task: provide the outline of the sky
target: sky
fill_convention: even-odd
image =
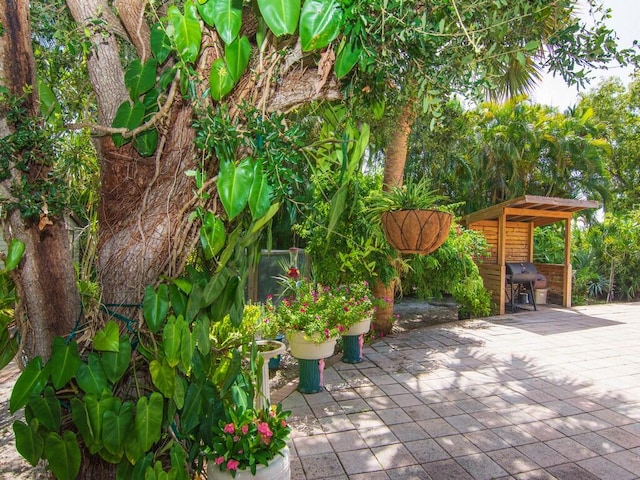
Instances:
[[[620,46],[627,48],[631,47],[634,39],[640,40],[640,0],[603,0],[603,4],[611,10],[611,17],[606,23],[614,30],[619,38],[618,42]],[[569,88],[560,77],[554,77],[546,74],[531,96],[531,100],[536,103],[545,104],[556,107],[562,111],[578,102],[578,91],[575,87]],[[617,77],[622,79],[625,84],[629,82],[633,69],[616,66],[607,70],[602,70],[592,73],[594,78],[582,92],[587,92],[596,87],[600,81],[610,77]]]

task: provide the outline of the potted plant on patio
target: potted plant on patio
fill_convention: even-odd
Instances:
[[[390,245],[402,253],[409,254],[427,254],[433,252],[447,239],[452,219],[452,214],[437,207],[445,198],[432,190],[427,179],[423,177],[419,182],[407,182],[404,186],[394,187],[371,196],[369,218],[380,222],[386,238]]]
[[[207,478],[215,480],[222,480],[232,478],[243,480],[247,479],[262,480],[288,480],[290,476],[289,449],[286,442],[290,434],[290,428],[286,421],[291,412],[282,410],[281,406],[272,405],[266,409],[253,409],[238,405],[227,405],[224,411],[224,416],[213,429],[210,446],[205,450],[208,459],[207,470]]]
[[[362,351],[364,340],[364,336],[370,329],[371,322],[375,311],[373,297],[368,282],[363,281],[338,287],[335,294],[342,299],[344,323],[352,325],[342,333],[343,345],[343,354],[342,361],[349,363],[358,363],[363,360]]]

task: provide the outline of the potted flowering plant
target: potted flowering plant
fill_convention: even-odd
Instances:
[[[355,335],[368,332],[374,309],[373,297],[367,281],[361,281],[342,286],[336,288],[334,295],[339,298],[342,304],[342,323],[349,327],[341,334],[346,335]],[[363,332],[358,330],[364,329]]]
[[[224,416],[213,429],[212,441],[206,452],[208,460],[208,479],[243,478],[271,478],[286,479],[290,478],[289,453],[286,443],[290,434],[290,428],[286,421],[291,412],[283,411],[281,405],[272,405],[266,409],[245,408],[237,405],[226,405]]]

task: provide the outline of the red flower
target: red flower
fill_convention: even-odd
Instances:
[[[236,431],[235,430],[233,423],[228,423],[230,424],[226,424],[223,430],[223,432],[228,434],[232,434]]]
[[[230,470],[237,470],[238,467],[240,462],[238,460],[230,459],[227,463],[227,469]]]

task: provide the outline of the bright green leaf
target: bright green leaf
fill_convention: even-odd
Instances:
[[[13,429],[15,436],[15,441],[16,449],[32,466],[36,466],[44,452],[44,440],[39,433],[37,422],[30,426],[17,419],[13,424]]]
[[[273,195],[273,188],[269,185],[267,177],[263,172],[262,160],[257,160],[254,167],[253,181],[251,185],[249,199],[249,207],[254,220],[261,218],[270,208]]]
[[[137,403],[135,422],[135,427],[137,439],[143,451],[148,451],[156,441],[160,440],[161,427],[164,409],[163,406],[163,396],[155,391],[149,398],[145,397],[140,398]]]
[[[131,130],[141,125],[143,121],[145,113],[145,107],[143,103],[137,100],[133,105],[127,100],[120,105],[112,123],[112,127],[117,128],[124,128]],[[125,139],[121,134],[115,134],[111,136],[115,145],[118,148],[130,141],[130,138]]]
[[[121,379],[129,366],[131,358],[132,348],[130,339],[126,335],[122,335],[119,340],[119,348],[118,352],[104,352],[102,355],[102,364],[107,378],[111,383],[115,383]]]
[[[235,83],[241,78],[248,65],[251,53],[251,46],[247,37],[246,36],[242,36],[225,47],[225,58],[228,70]]]
[[[25,249],[25,244],[20,240],[16,238],[12,238],[8,247],[7,254],[5,262],[5,268],[8,272],[16,268],[20,262],[23,256]]]
[[[52,431],[56,431],[59,429],[61,421],[61,408],[60,403],[55,394],[54,389],[50,386],[44,389],[44,395],[37,397],[30,401],[29,405],[33,414],[38,420],[41,425]]]
[[[340,80],[352,70],[359,60],[362,52],[361,48],[354,45],[352,41],[347,42],[344,38],[337,55],[334,67],[335,74]]]
[[[180,330],[179,321],[185,322],[181,317],[170,316],[167,321],[163,329],[162,338],[163,338],[162,345],[167,362],[171,368],[177,366],[180,360]]]
[[[81,363],[76,374],[76,379],[80,388],[87,393],[100,394],[108,385],[106,376],[100,359],[96,353],[93,352],[89,354],[88,363]]]
[[[223,58],[217,58],[212,64],[209,78],[210,90],[211,95],[214,100],[219,101],[233,89],[235,83],[226,63]]]
[[[163,63],[167,59],[171,52],[171,42],[165,31],[164,27],[159,23],[157,23],[151,28],[150,37],[151,52],[158,61],[159,63]]]
[[[166,398],[172,398],[175,392],[176,376],[176,370],[167,364],[153,359],[149,366],[152,382]]]
[[[191,331],[187,322],[180,318],[181,322],[179,323],[180,339],[180,358],[182,370],[186,372],[190,369],[192,359],[196,346],[196,337]]]
[[[94,349],[100,351],[104,351],[117,352],[119,349],[119,337],[120,335],[118,325],[114,320],[108,320],[104,327],[96,332],[94,339]]]
[[[242,23],[242,0],[217,0],[215,1],[209,1],[203,4],[197,3],[198,9],[204,21],[211,26],[215,25],[215,28],[225,44],[230,44],[235,40],[239,33]]]
[[[77,344],[74,340],[67,345],[64,339],[60,337],[55,337],[53,344],[51,357],[48,363],[50,366],[51,377],[53,384],[56,389],[62,388],[76,373],[81,362]]]
[[[31,395],[37,395],[41,393],[47,381],[46,371],[42,370],[42,359],[38,356],[31,360],[17,379],[12,391],[9,404],[11,414],[26,405]]]
[[[305,0],[300,17],[300,40],[303,51],[317,50],[326,46],[338,36],[342,24],[343,12],[339,4],[336,0]]]
[[[253,179],[253,164],[252,159],[246,158],[237,166],[228,161],[223,161],[220,166],[220,171],[217,183],[218,191],[221,202],[230,220],[234,219],[245,207],[248,201],[251,186]]]
[[[133,141],[133,145],[138,154],[144,157],[152,156],[155,152],[158,142],[158,132],[156,128],[151,128],[135,136]]]
[[[175,5],[168,8],[167,14],[169,22],[168,35],[174,40],[178,55],[185,63],[194,63],[198,56],[201,44],[202,34],[197,8],[191,0],[184,4],[184,16]]]
[[[287,34],[291,34],[295,32],[298,22],[300,16],[301,0],[258,0],[258,6],[264,20],[272,32],[278,37]]]
[[[102,442],[105,448],[113,455],[123,455],[126,441],[126,437],[130,434],[130,429],[133,423],[134,417],[134,405],[130,402],[126,402],[122,404],[119,412],[109,411],[105,412],[103,420]]]
[[[156,292],[151,285],[146,287],[143,303],[143,316],[151,333],[157,333],[162,325],[168,312],[169,306],[168,288],[166,284],[160,284]]]
[[[142,95],[149,91],[155,84],[156,78],[157,61],[154,57],[144,62],[144,66],[139,59],[132,60],[125,73],[125,85],[129,91],[131,99],[135,101]]]
[[[200,231],[200,239],[206,260],[209,260],[219,253],[226,241],[226,232],[224,224],[221,219],[215,216],[212,211],[207,211],[204,216],[202,225]]]
[[[67,430],[63,433],[62,437],[56,433],[52,432],[46,437],[44,455],[48,462],[49,467],[58,480],[75,480],[80,470],[81,455],[76,436],[73,432]]]

